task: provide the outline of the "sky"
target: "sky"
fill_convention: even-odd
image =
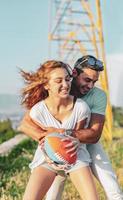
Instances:
[[[22,86],[22,80],[19,73],[19,68],[23,68],[24,70],[31,71],[35,70],[39,65],[42,62],[48,59],[48,10],[49,0],[20,0],[3,0],[5,1],[0,0],[0,94],[19,94]],[[101,4],[104,36],[107,67],[108,74],[111,103],[118,106],[123,106],[123,94],[121,93],[122,89],[123,69],[123,22],[122,24],[123,14],[122,10],[123,6],[123,1],[121,0],[118,1],[114,0],[101,0]]]

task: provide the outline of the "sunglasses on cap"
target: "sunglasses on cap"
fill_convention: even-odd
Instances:
[[[99,60],[92,57],[87,57],[89,58],[86,58],[80,62],[78,64],[76,67],[78,69],[82,70],[82,68],[86,68],[84,67],[89,66],[89,68],[99,71],[103,71],[104,69],[103,62]],[[85,63],[86,66],[84,66]]]

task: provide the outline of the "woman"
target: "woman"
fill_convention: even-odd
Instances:
[[[23,105],[24,103],[29,110],[31,107],[30,115],[33,121],[42,127],[42,126],[53,127],[57,128],[62,131],[66,129],[78,129],[83,128],[88,124],[90,113],[90,111],[86,103],[80,99],[74,99],[74,97],[69,94],[71,87],[71,72],[70,67],[66,64],[62,62],[52,60],[46,62],[38,69],[36,73],[26,73],[22,70],[22,75],[28,84],[23,91]],[[55,168],[48,163],[42,150],[40,146],[38,146],[33,161],[30,165],[32,172],[24,196],[24,200],[38,200],[43,198],[53,182],[56,176],[59,172],[59,170]],[[84,196],[86,200],[96,200],[98,199],[95,187],[89,165],[91,161],[88,153],[85,144],[81,144],[78,149],[77,156],[77,160],[74,166],[65,171],[69,174],[72,181],[76,187],[80,187],[83,189],[83,196],[80,192],[80,196],[83,197]],[[81,188],[77,188],[79,192]]]

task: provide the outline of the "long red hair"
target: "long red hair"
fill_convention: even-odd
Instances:
[[[72,75],[72,71],[69,65],[60,61],[52,60],[50,60],[41,65],[40,66],[37,70],[37,71],[32,73],[26,72],[22,70],[20,71],[22,76],[24,79],[26,85],[22,90],[22,104],[25,105],[26,108],[29,109],[38,102],[42,100],[43,100],[48,97],[48,92],[44,87],[44,85],[48,82],[49,78],[49,73],[53,70],[57,68],[65,68],[70,76]]]

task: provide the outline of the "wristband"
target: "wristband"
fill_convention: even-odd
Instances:
[[[68,136],[72,135],[72,129],[66,129],[65,131],[65,135]]]

